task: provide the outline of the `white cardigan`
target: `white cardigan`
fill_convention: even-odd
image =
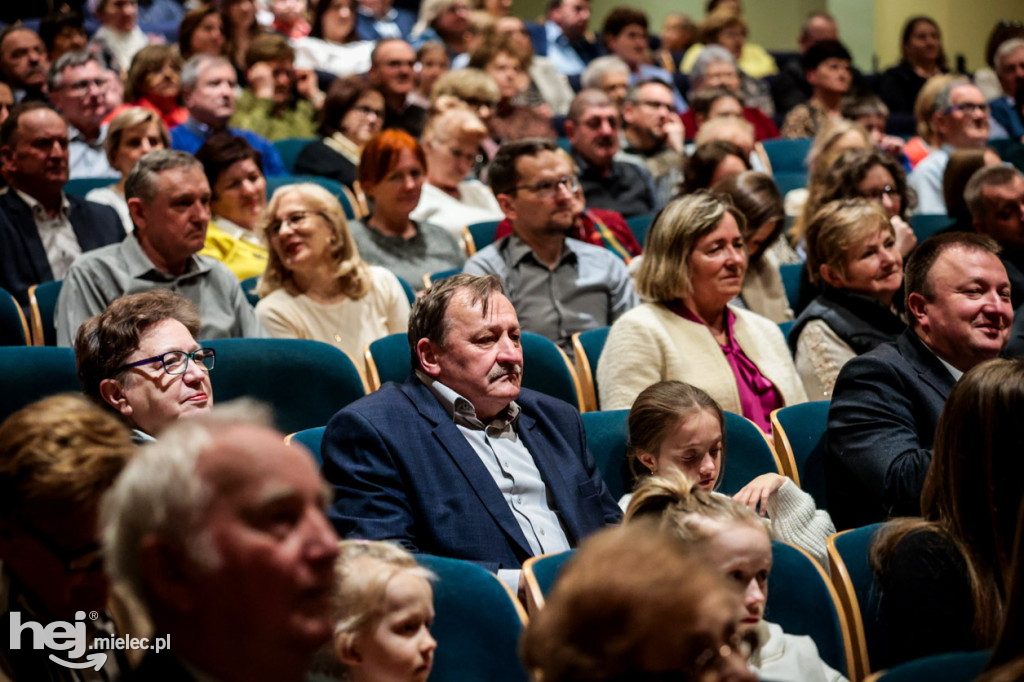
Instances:
[[[645,303],[622,315],[612,326],[597,367],[600,404],[603,410],[628,409],[642,390],[661,380],[679,380],[703,389],[726,411],[742,414],[739,391],[734,373],[718,343],[705,325],[684,319],[661,304]],[[781,394],[785,406],[806,402],[807,398],[781,330],[775,323],[752,312],[730,307],[735,316],[734,337],[741,349]]]

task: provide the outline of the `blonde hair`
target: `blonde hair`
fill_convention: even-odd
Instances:
[[[718,117],[706,121],[700,128],[696,135],[695,144],[698,147],[704,144],[718,140],[732,142],[746,151],[748,147],[753,147],[756,140],[752,124],[745,120],[729,117]],[[742,135],[750,144],[739,144],[736,140],[736,135]]]
[[[658,302],[666,302],[689,296],[693,293],[688,261],[698,240],[715,229],[727,213],[733,216],[742,233],[746,223],[744,216],[734,207],[728,197],[704,190],[674,199],[657,216],[647,238],[644,257],[636,277],[636,289],[640,295]]]
[[[932,120],[936,111],[935,102],[939,94],[954,82],[965,84],[970,82],[962,76],[954,74],[942,73],[928,79],[919,91],[914,104],[914,113],[916,121],[916,130],[918,135],[930,145],[935,145],[938,141],[936,137],[937,133],[932,126]]]
[[[880,229],[895,237],[895,230],[882,209],[876,202],[865,199],[842,199],[828,203],[815,214],[806,232],[807,266],[811,282],[820,286],[822,281],[820,270],[822,264],[845,273],[847,249],[875,235]]]
[[[297,194],[304,200],[306,209],[321,213],[333,232],[334,239],[330,255],[336,263],[334,278],[342,284],[342,292],[351,299],[360,299],[368,293],[371,282],[371,274],[368,266],[360,257],[355,243],[352,237],[342,208],[336,197],[323,187],[312,183],[300,183],[281,187],[275,191],[259,220],[255,229],[267,244],[271,243],[272,231],[278,227],[276,213],[285,196]],[[267,268],[260,278],[257,291],[263,298],[279,288],[284,288],[294,296],[300,293],[289,270],[285,267],[275,249],[269,247]]]
[[[422,144],[431,145],[436,142],[449,142],[463,138],[472,138],[478,146],[489,134],[488,129],[474,112],[468,109],[458,108],[437,113],[429,119],[422,134]]]
[[[636,476],[650,472],[638,461],[638,453],[646,453],[656,455],[668,434],[675,426],[702,411],[707,411],[716,417],[720,429],[724,432],[724,415],[720,406],[702,389],[680,381],[660,381],[644,389],[635,400],[628,414],[628,427],[629,435],[627,457],[632,473]],[[724,453],[720,469],[724,469]]]
[[[129,129],[147,123],[155,123],[157,127],[164,149],[170,148],[170,138],[166,127],[160,117],[154,111],[138,106],[126,109],[115,117],[109,125],[105,145],[105,152],[108,162],[113,166],[125,132]]]

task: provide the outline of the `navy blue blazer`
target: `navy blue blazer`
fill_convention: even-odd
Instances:
[[[932,449],[939,417],[947,397],[955,382],[949,371],[909,328],[893,342],[884,344],[847,362],[841,370],[835,385],[828,415],[826,468],[826,489],[830,513],[838,531],[886,520],[894,516],[920,516],[920,493],[932,458]]]
[[[382,37],[374,26],[375,20],[371,17],[366,15],[361,12],[357,12],[356,31],[359,38],[363,40],[374,41],[379,41]],[[415,13],[408,10],[395,8],[397,15],[395,21],[403,39],[408,40],[413,27],[418,19]]]
[[[30,208],[12,188],[0,193],[0,286],[9,291],[23,307],[28,305],[28,290],[30,286],[53,280],[53,275]],[[70,211],[70,221],[83,252],[121,241],[125,235],[121,221],[113,208],[69,195]]]
[[[519,568],[533,553],[508,504],[482,462],[439,401],[423,383],[411,376],[404,384],[386,383],[380,390],[343,408],[328,423],[322,445],[324,475],[335,491],[335,502],[328,515],[342,537],[397,541],[411,551],[472,561],[491,571]],[[575,546],[588,534],[621,520],[621,512],[602,479],[587,448],[579,414],[569,404],[524,388],[517,401],[521,408],[515,430],[533,456],[571,545]]]

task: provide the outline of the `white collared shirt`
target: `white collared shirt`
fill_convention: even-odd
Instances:
[[[70,204],[66,196],[61,193],[61,205],[55,216],[48,215],[47,211],[36,199],[21,191],[15,189],[18,195],[28,206],[31,212],[51,268],[53,279],[58,280],[63,279],[73,260],[83,252],[70,221]]]

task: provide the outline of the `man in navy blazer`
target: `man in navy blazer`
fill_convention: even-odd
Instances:
[[[3,161],[3,174],[10,184],[0,195],[0,286],[12,293],[22,306],[28,306],[28,288],[33,285],[62,278],[71,262],[80,253],[120,241],[125,235],[120,219],[112,208],[63,194],[62,188],[68,179],[69,168],[68,133],[67,125],[57,112],[42,103],[35,102],[16,106],[0,129],[0,151]]]
[[[495,572],[513,588],[520,587],[520,565],[533,555],[566,550],[577,545],[587,534],[620,520],[621,514],[588,453],[579,413],[566,403],[519,387],[523,370],[517,317],[496,277],[460,275],[435,284],[414,306],[408,330],[415,372],[403,385],[391,384],[341,410],[328,424],[323,442],[324,474],[335,490],[335,504],[328,514],[340,536],[397,541],[412,551],[469,560]]]
[[[1008,276],[998,256],[999,246],[988,236],[958,232],[936,236],[919,245],[907,264],[905,276],[906,306],[911,327],[893,343],[884,344],[846,363],[838,374],[829,411],[827,436],[826,487],[830,513],[838,530],[862,526],[897,516],[920,516],[920,496],[930,463],[939,416],[950,390],[962,374],[981,362],[997,357],[1007,344],[1013,319]]]
[[[359,0],[356,21],[356,33],[361,40],[376,41],[386,38],[399,38],[408,40],[417,19],[417,15],[409,10],[394,8],[392,0]]]

